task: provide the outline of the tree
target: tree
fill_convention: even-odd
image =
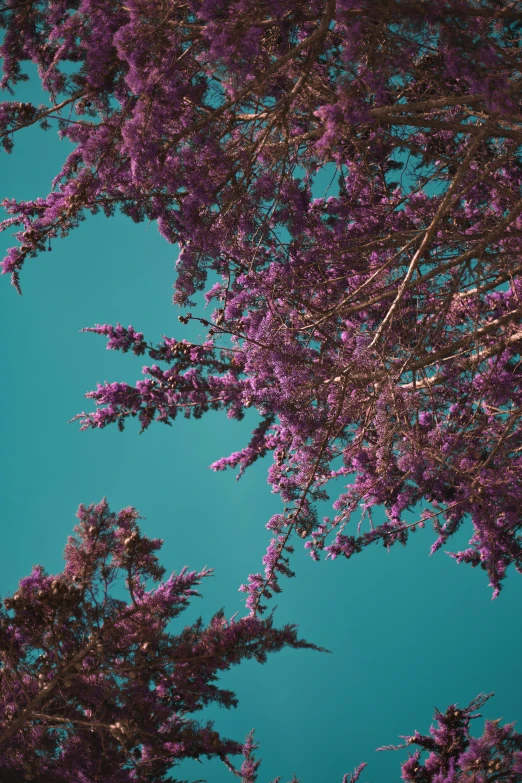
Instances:
[[[141,535],[134,508],[113,515],[105,502],[79,510],[80,523],[67,546],[65,571],[52,577],[38,566],[0,610],[0,776],[8,781],[163,781],[182,758],[220,757],[244,783],[257,780],[253,733],[244,743],[228,739],[193,716],[210,702],[234,707],[235,695],[217,686],[218,673],[248,657],[262,661],[284,647],[320,649],[298,638],[295,627],[274,628],[272,615],[261,621],[262,601],[279,589],[278,574],[290,574],[291,535],[301,535],[312,557],[350,557],[375,541],[390,547],[430,520],[437,536],[431,551],[441,548],[470,515],[474,529],[469,548],[453,557],[487,571],[496,596],[510,564],[522,571],[520,328],[522,199],[520,75],[522,11],[510,0],[290,0],[283,4],[270,0],[124,0],[9,0],[0,10],[4,91],[24,80],[24,61],[34,62],[50,105],[7,100],[0,105],[0,135],[6,152],[12,152],[14,134],[31,125],[58,128],[74,145],[47,197],[24,203],[4,202],[18,242],[2,263],[19,293],[22,265],[101,208],[109,218],[118,209],[135,221],[155,220],[167,241],[180,244],[175,297],[182,325],[196,319],[208,333],[201,344],[167,337],[155,346],[131,327],[96,325],[87,329],[109,337],[108,348],[148,355],[153,363],[136,387],[111,382],[88,394],[98,409],[80,415],[84,429],[139,418],[141,427],[220,409],[239,419],[252,406],[262,415],[248,446],[212,466],[244,469],[273,451],[269,479],[286,506],[268,522],[273,534],[262,574],[252,574],[246,587],[251,616],[227,621],[222,612],[173,634],[169,629],[208,572],[182,572],[165,580],[155,554],[161,543]],[[517,783],[522,778],[522,734],[491,720],[478,740],[470,735],[470,722],[487,697],[481,696],[463,710],[452,704],[427,736],[416,732],[405,740],[419,749],[402,765],[402,779],[414,783]],[[335,517],[319,521],[314,506],[338,477],[349,483],[334,502]],[[345,526],[360,511],[365,528],[350,535]],[[201,291],[216,308],[207,319],[201,311]],[[404,515],[424,502],[429,506],[414,523]],[[387,522],[373,524],[372,508],[385,507]],[[241,769],[235,769],[228,756],[244,754]],[[126,601],[116,587],[125,578]],[[363,764],[345,782],[358,781]]]
[[[431,551],[441,548],[470,516],[474,528],[468,548],[451,556],[487,572],[496,597],[510,564],[522,570],[520,522],[522,448],[520,366],[522,187],[520,97],[522,11],[509,0],[378,0],[174,2],[131,0],[125,2],[14,0],[2,8],[4,89],[22,81],[24,60],[36,63],[50,106],[5,101],[0,120],[4,147],[10,152],[14,133],[32,124],[58,122],[60,133],[75,144],[46,199],[4,205],[11,214],[2,227],[17,227],[20,245],[11,249],[2,266],[17,288],[23,262],[45,250],[48,242],[73,230],[88,212],[120,210],[135,220],[155,220],[167,241],[180,244],[175,302],[194,309],[199,291],[218,306],[209,319],[183,311],[181,322],[197,318],[209,334],[200,346],[169,338],[155,348],[131,328],[96,326],[113,347],[167,362],[166,370],[152,364],[148,378],[137,385],[109,384],[91,393],[98,411],[83,415],[83,426],[100,427],[138,415],[144,429],[155,419],[168,424],[181,409],[187,416],[221,408],[237,419],[252,405],[262,417],[245,449],[217,462],[213,468],[245,467],[273,451],[269,480],[286,505],[268,524],[274,534],[264,559],[266,573],[250,575],[248,603],[254,614],[278,586],[278,574],[291,574],[288,557],[294,532],[303,537],[312,557],[350,557],[374,541],[390,547],[430,520],[437,535]],[[353,478],[334,502],[335,516],[319,521],[314,506],[337,477]],[[371,510],[383,506],[387,522],[373,525]],[[428,506],[414,523],[404,515],[424,502]],[[352,534],[346,526],[356,514],[365,527]],[[313,196],[326,175],[332,182],[319,199]]]
[[[216,685],[220,673],[248,658],[264,663],[268,654],[286,648],[322,650],[298,638],[295,626],[274,627],[272,617],[262,620],[252,617],[227,620],[220,610],[205,627],[201,619],[174,635],[169,628],[197,593],[197,586],[213,572],[183,570],[163,581],[165,571],[155,556],[163,542],[143,536],[137,523],[138,515],[132,507],[112,514],[105,500],[98,504],[79,508],[75,536],[69,538],[65,551],[66,566],[61,574],[49,575],[37,565],[12,596],[4,599],[0,615],[0,780],[16,783],[23,779],[54,783],[85,781],[109,783],[170,780],[167,772],[185,758],[218,757],[231,767],[228,755],[241,753],[244,744],[221,736],[210,722],[200,723],[193,716],[212,702],[230,709],[238,703],[233,693]],[[122,579],[127,596],[122,597]]]
[[[174,635],[169,628],[197,593],[197,587],[212,571],[190,572],[186,569],[163,580],[165,571],[155,555],[163,542],[141,534],[136,509],[128,508],[112,514],[105,499],[97,505],[79,506],[77,525],[65,548],[65,568],[61,574],[49,575],[37,565],[12,596],[4,598],[0,614],[0,779],[6,783],[20,783],[21,779],[40,783],[94,782],[119,783],[174,781],[168,774],[185,758],[219,757],[243,783],[255,783],[260,762],[255,760],[253,731],[243,743],[223,737],[210,722],[198,722],[194,716],[211,702],[229,708],[238,703],[233,693],[217,686],[218,674],[251,657],[264,664],[268,654],[286,648],[324,650],[298,638],[295,625],[275,629],[272,616],[264,621],[252,616],[228,621],[219,611],[206,626],[200,620]],[[415,732],[405,743],[419,748],[402,767],[402,778],[409,783],[488,783],[492,781],[518,782],[522,773],[522,735],[515,732],[512,724],[501,727],[498,721],[487,721],[483,738],[473,739],[468,731],[473,714],[489,697],[480,696],[462,711],[452,704],[444,714],[434,713],[439,725],[428,737]],[[366,765],[362,763],[343,783],[356,783]],[[228,756],[244,754],[242,766],[236,770]],[[430,755],[423,765],[421,755],[428,750]],[[122,598],[121,580],[127,597]]]

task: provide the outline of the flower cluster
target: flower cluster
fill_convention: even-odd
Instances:
[[[435,719],[438,725],[431,727],[429,735],[422,735],[416,731],[412,736],[404,737],[405,745],[383,747],[378,750],[400,749],[409,746],[419,747],[402,766],[402,780],[408,783],[491,783],[498,780],[507,783],[518,783],[522,775],[522,734],[516,733],[513,724],[500,725],[500,720],[486,721],[483,735],[477,739],[470,734],[470,721],[481,716],[475,712],[493,695],[480,694],[465,709],[459,709],[456,704],[450,705],[444,713],[435,710]],[[422,757],[427,753],[427,759]]]
[[[214,408],[240,419],[247,407],[258,409],[262,420],[244,449],[215,463],[214,469],[245,468],[270,451],[274,456],[268,479],[287,509],[267,523],[273,534],[262,575],[254,574],[246,588],[253,613],[278,586],[278,574],[291,574],[287,561],[294,532],[304,538],[312,557],[350,557],[370,543],[403,544],[416,528],[406,513],[426,503],[417,525],[430,521],[435,533],[432,551],[442,548],[469,517],[472,524],[468,548],[452,554],[458,562],[485,569],[496,597],[510,565],[522,570],[520,506],[522,501],[521,280],[522,186],[520,100],[522,11],[506,0],[305,0],[232,0],[158,4],[156,0],[130,0],[125,5],[89,0],[32,1],[3,8],[3,87],[9,88],[23,78],[23,61],[33,60],[51,100],[46,108],[6,101],[0,113],[0,133],[10,151],[14,133],[32,124],[58,122],[61,134],[75,145],[47,197],[25,202],[6,201],[6,228],[18,227],[19,245],[10,250],[3,265],[17,287],[24,260],[41,252],[51,238],[68,234],[90,212],[120,210],[135,221],[154,220],[167,241],[180,243],[175,302],[195,308],[199,290],[218,307],[209,319],[198,317],[209,333],[202,346],[167,338],[155,349],[131,329],[98,325],[94,330],[108,336],[110,348],[149,354],[155,363],[136,387],[111,382],[90,393],[97,412],[81,414],[84,427],[101,427],[137,416],[143,430],[154,420],[170,424],[179,411],[197,417]],[[335,490],[333,517],[318,521],[314,505]],[[386,523],[373,525],[371,510],[384,507]],[[343,492],[332,488],[340,476],[347,481]]]
[[[321,649],[299,639],[294,625],[276,629],[271,618],[263,621],[252,617],[228,620],[219,611],[206,626],[200,620],[173,635],[168,624],[177,619],[210,571],[192,572],[184,569],[166,579],[155,554],[163,542],[143,535],[137,523],[138,515],[132,507],[112,514],[105,501],[78,510],[79,522],[65,549],[66,566],[61,574],[48,575],[40,565],[21,581],[15,594],[4,599],[0,614],[0,777],[5,781],[38,780],[78,783],[125,783],[166,780],[167,773],[184,758],[218,757],[230,766],[229,755],[241,753],[243,744],[222,736],[210,722],[200,723],[193,716],[211,702],[232,708],[237,703],[234,694],[217,686],[218,674],[248,658],[264,663],[268,654],[287,647]],[[123,581],[127,599],[121,597]]]

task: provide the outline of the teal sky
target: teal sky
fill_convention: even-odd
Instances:
[[[245,611],[237,589],[251,571],[258,571],[269,537],[264,523],[281,505],[266,483],[267,460],[254,465],[238,483],[232,473],[214,473],[206,466],[243,445],[256,421],[255,413],[239,424],[212,412],[199,421],[178,420],[172,428],[156,425],[140,436],[134,420],[123,434],[114,429],[80,433],[78,423],[67,423],[76,413],[93,407],[82,395],[100,380],[134,382],[141,376],[142,359],[105,351],[105,339],[79,330],[95,323],[130,323],[154,342],[164,334],[181,339],[189,335],[171,302],[176,250],[160,237],[154,224],[136,225],[122,216],[110,219],[90,216],[70,238],[54,242],[52,251],[28,262],[22,277],[23,296],[19,298],[6,277],[0,279],[1,360],[2,364],[0,446],[2,545],[0,552],[0,594],[11,592],[36,562],[51,572],[61,570],[66,536],[72,531],[77,505],[107,498],[113,511],[130,504],[141,510],[144,531],[165,540],[161,558],[168,571],[212,566],[216,574],[202,585],[203,599],[195,600],[185,622],[223,607],[227,615]],[[309,651],[278,653],[263,666],[249,662],[227,674],[221,682],[236,691],[241,703],[236,711],[207,711],[220,731],[239,739],[255,726],[262,759],[260,783],[281,775],[284,783],[295,772],[303,783],[340,783],[342,775],[367,760],[365,783],[393,783],[400,779],[400,753],[373,753],[377,746],[398,742],[398,735],[428,730],[434,705],[442,709],[452,702],[467,703],[481,691],[497,693],[484,710],[485,717],[522,721],[522,612],[522,578],[512,570],[500,598],[493,603],[484,573],[456,564],[442,553],[427,557],[433,534],[425,529],[404,549],[371,548],[350,561],[312,563],[298,544],[293,563],[298,578],[283,581],[284,594],[277,597],[277,621],[298,623],[303,637],[331,650],[330,656]],[[52,131],[29,130],[17,135],[14,154],[0,157],[1,197],[31,198],[45,196],[69,146]],[[221,783],[235,779],[220,762],[186,762],[179,775]],[[2,249],[14,243],[2,235]],[[470,537],[468,527],[458,546]],[[27,87],[19,98],[30,99]]]

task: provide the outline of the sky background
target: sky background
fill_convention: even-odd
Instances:
[[[0,450],[2,533],[0,555],[0,595],[9,594],[37,562],[53,573],[63,568],[62,552],[79,503],[93,503],[106,496],[113,511],[132,504],[142,513],[145,533],[165,539],[161,560],[169,572],[187,565],[191,568],[213,567],[216,573],[202,584],[203,599],[195,599],[182,624],[224,608],[228,616],[245,609],[238,587],[251,571],[259,571],[269,536],[264,524],[281,505],[266,483],[267,460],[259,461],[237,483],[233,473],[213,473],[208,464],[244,446],[257,420],[255,412],[240,424],[212,411],[199,421],[179,419],[172,428],[157,424],[140,436],[134,419],[123,434],[114,428],[80,433],[78,423],[67,423],[76,413],[93,408],[83,394],[105,380],[136,382],[146,359],[105,351],[106,339],[79,330],[96,323],[131,324],[154,343],[163,336],[197,338],[198,326],[182,327],[171,301],[176,249],[162,240],[154,224],[134,225],[128,218],[89,217],[67,240],[54,241],[52,252],[28,261],[22,279],[23,297],[18,296],[6,277],[0,278],[1,382]],[[221,684],[237,692],[239,709],[205,711],[222,733],[240,739],[254,727],[263,760],[258,781],[266,783],[281,774],[283,783],[295,772],[303,783],[337,783],[362,760],[369,764],[362,779],[365,783],[393,783],[400,780],[400,761],[407,753],[374,753],[376,747],[399,742],[399,735],[428,730],[434,706],[444,709],[455,701],[464,706],[481,691],[497,693],[483,710],[485,717],[522,721],[522,578],[512,570],[500,598],[493,602],[485,573],[455,563],[442,552],[427,557],[434,533],[424,529],[403,549],[370,548],[353,559],[312,563],[298,542],[292,563],[298,577],[281,582],[284,590],[277,598],[276,622],[296,622],[304,638],[330,649],[331,655],[308,651],[283,651],[263,665],[247,662],[222,677]],[[52,178],[71,146],[52,131],[29,130],[16,134],[14,154],[0,157],[0,197],[32,198],[47,195]],[[233,776],[220,762],[184,762],[178,777],[231,783]],[[33,86],[20,91],[20,100],[40,100]],[[469,525],[453,548],[464,545],[471,534]],[[2,249],[13,244],[11,237],[3,234]]]

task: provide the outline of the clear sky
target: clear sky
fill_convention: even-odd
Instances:
[[[259,571],[269,536],[264,523],[281,506],[266,483],[267,460],[259,462],[237,483],[232,473],[212,473],[209,463],[243,446],[256,421],[255,413],[239,424],[212,412],[199,421],[180,420],[171,428],[156,424],[140,437],[135,420],[122,435],[115,429],[80,433],[78,423],[66,423],[79,411],[93,409],[82,394],[104,380],[135,382],[140,376],[143,360],[106,351],[104,338],[78,331],[95,323],[130,323],[154,342],[164,334],[180,339],[189,335],[171,302],[176,250],[160,237],[154,224],[136,225],[121,215],[112,219],[89,217],[69,239],[54,241],[52,252],[28,262],[22,277],[23,296],[19,298],[6,277],[0,279],[1,364],[2,368],[0,434],[2,533],[0,556],[0,594],[14,591],[18,581],[38,562],[51,571],[62,570],[62,551],[79,503],[92,503],[106,496],[114,511],[131,504],[141,510],[144,531],[165,540],[161,558],[168,571],[212,566],[216,575],[202,584],[203,599],[195,600],[185,622],[223,607],[227,615],[245,611],[237,589],[251,571]],[[282,652],[262,666],[248,662],[225,676],[222,684],[236,691],[241,703],[234,712],[210,710],[203,717],[215,718],[218,730],[239,739],[255,726],[262,759],[260,783],[297,774],[302,783],[340,783],[343,773],[367,760],[365,783],[391,783],[400,779],[400,753],[374,753],[375,747],[398,742],[398,735],[428,730],[434,705],[442,709],[453,701],[466,704],[481,691],[497,692],[484,710],[484,716],[522,723],[522,577],[511,571],[501,598],[493,602],[484,573],[456,564],[442,552],[427,557],[433,533],[424,529],[403,549],[370,548],[350,561],[312,563],[298,544],[293,563],[298,578],[283,581],[284,593],[277,597],[277,621],[298,623],[304,637],[331,650],[329,655],[308,651]],[[46,195],[68,147],[51,131],[29,130],[17,135],[14,154],[0,157],[1,197],[33,198]],[[220,762],[186,762],[180,774],[214,783],[232,783],[232,775]],[[19,98],[27,100],[35,95],[26,87]],[[13,243],[8,236],[1,236],[3,249]],[[458,545],[471,536],[468,526]]]

